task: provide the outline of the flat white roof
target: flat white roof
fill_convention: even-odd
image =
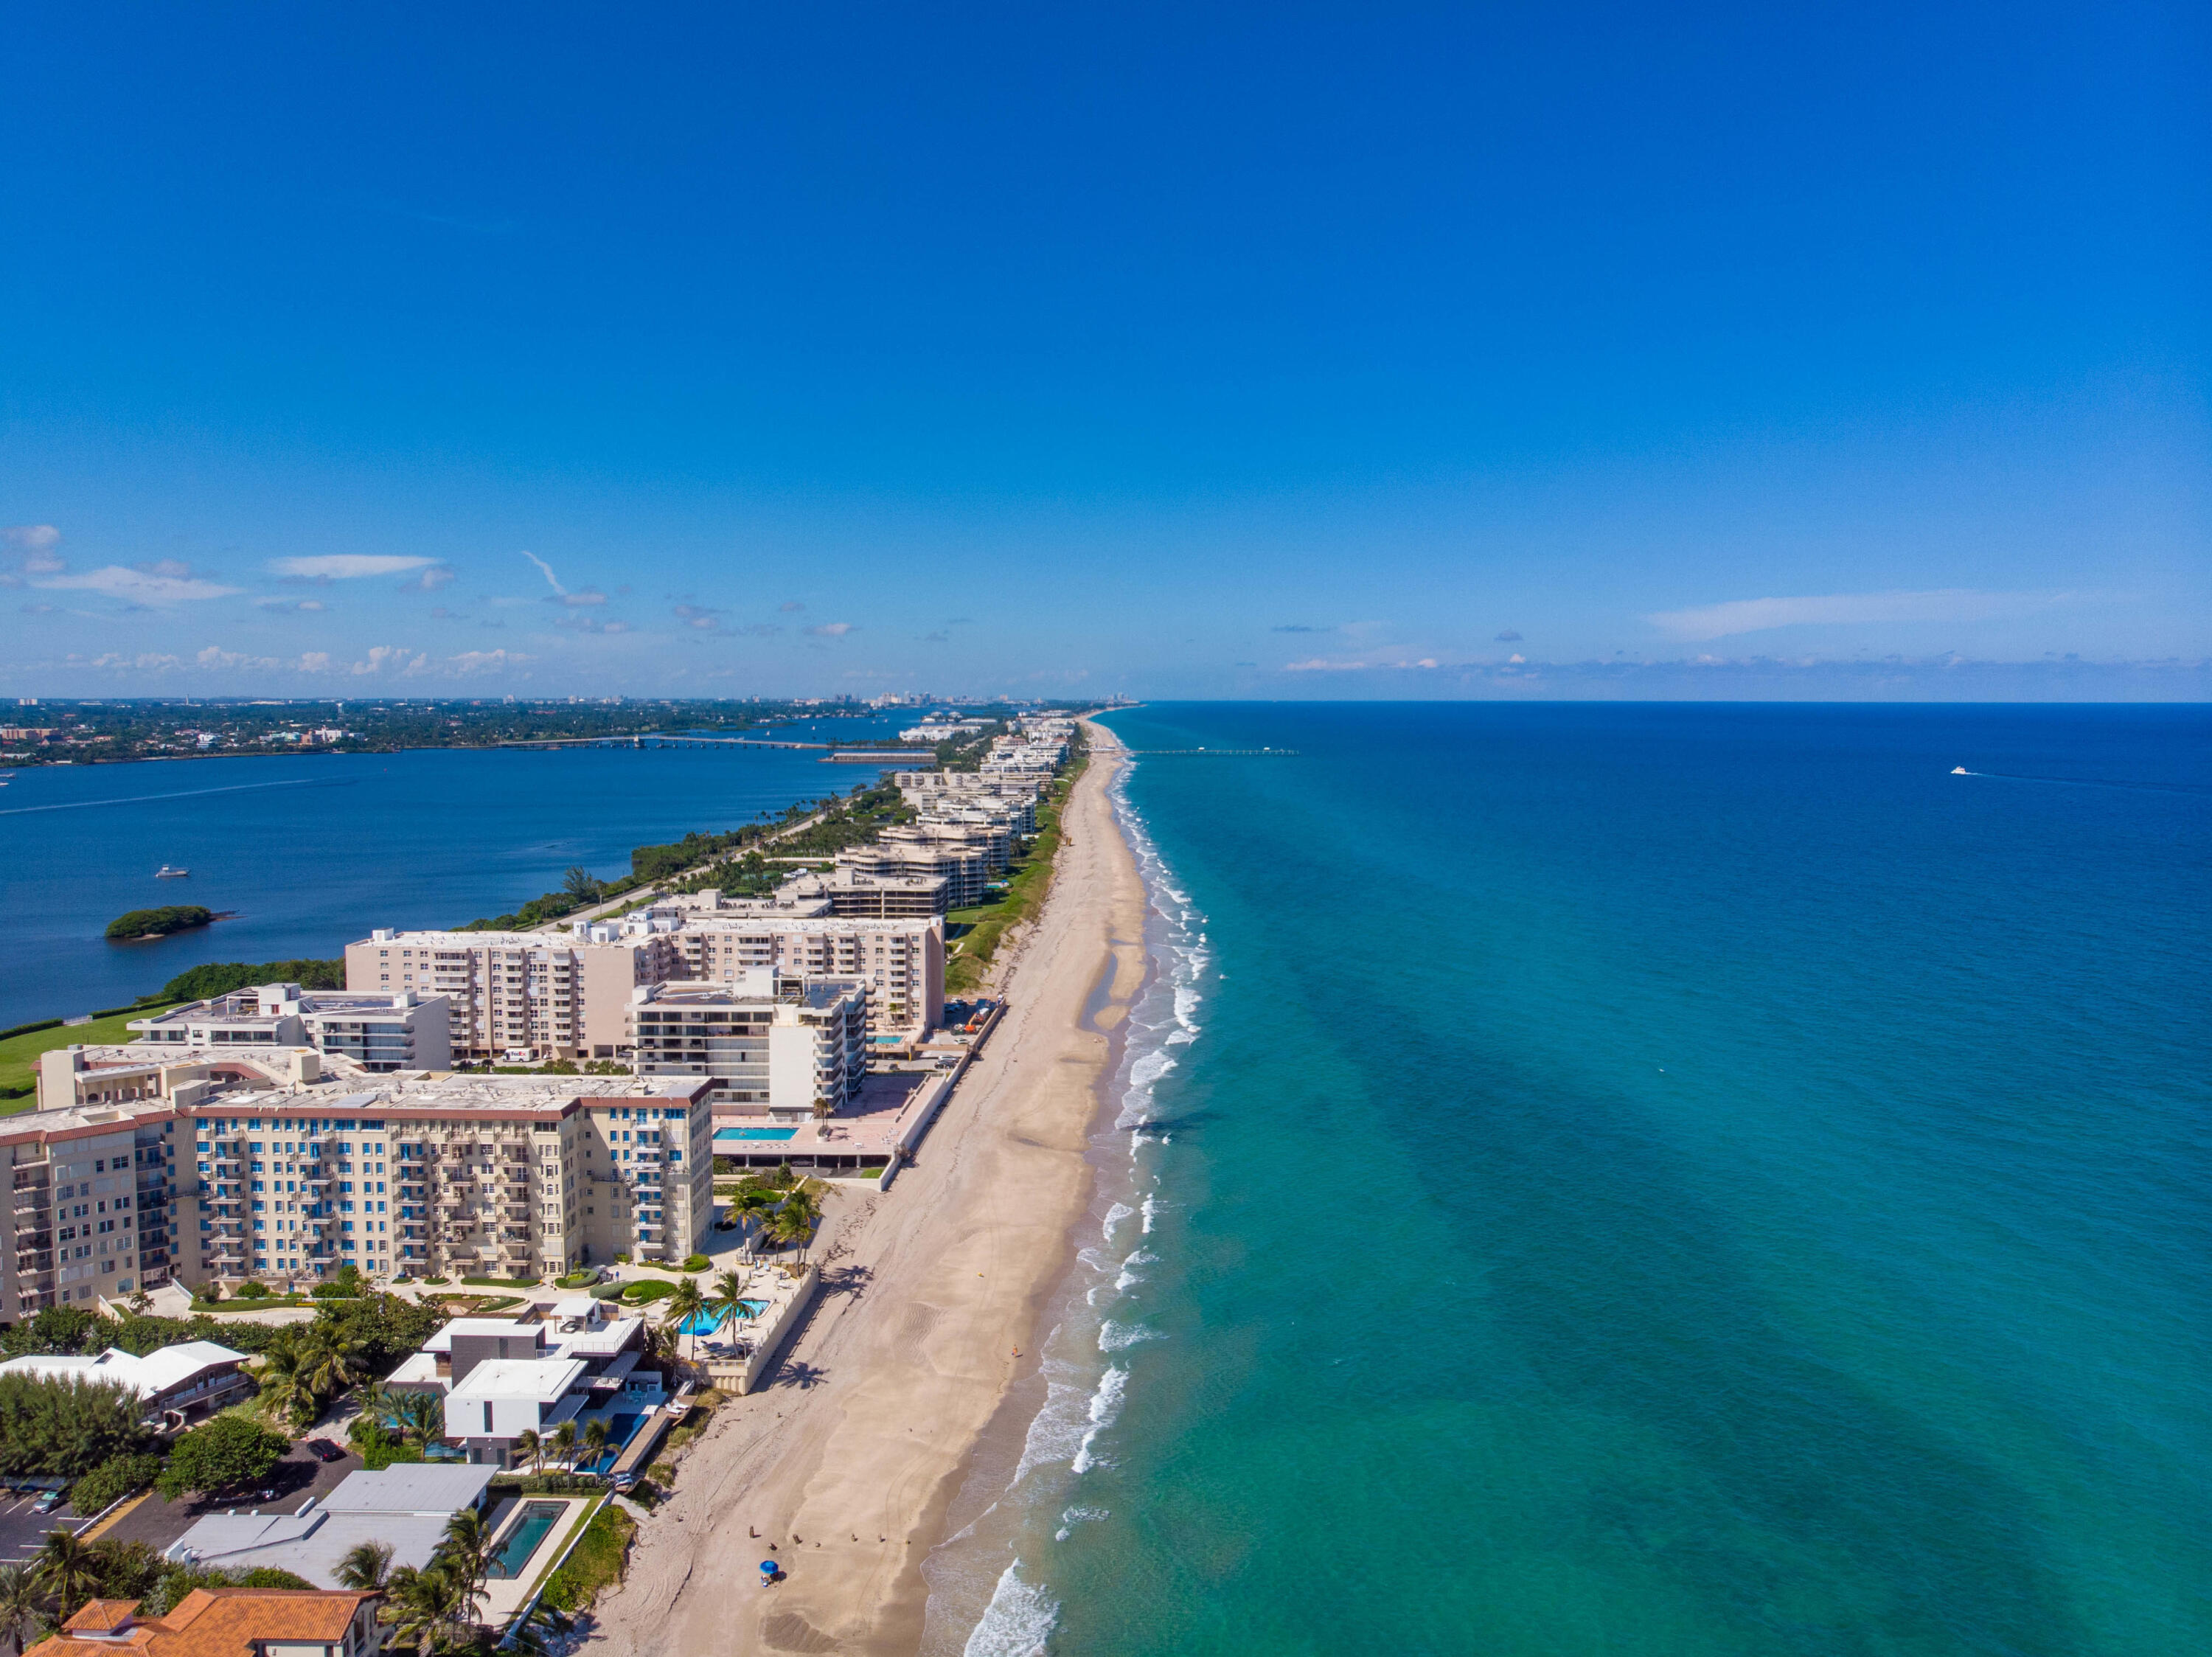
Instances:
[[[448,1398],[528,1398],[548,1404],[560,1399],[585,1372],[586,1365],[579,1359],[513,1360],[494,1359],[479,1363],[447,1394]]]
[[[443,1517],[476,1502],[489,1484],[496,1470],[489,1466],[444,1464],[399,1464],[383,1470],[357,1470],[343,1481],[321,1504],[325,1512],[334,1513],[434,1514]]]

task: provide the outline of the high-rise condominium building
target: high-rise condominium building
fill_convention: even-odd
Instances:
[[[540,1276],[624,1255],[678,1262],[699,1250],[712,1223],[711,1126],[705,1081],[682,1078],[449,1076],[235,1095],[191,1109],[191,1161],[181,1173],[184,1277],[192,1283],[259,1275],[313,1280],[351,1264],[368,1274]]]
[[[621,1057],[629,996],[635,987],[681,973],[680,959],[665,935],[649,931],[630,932],[604,942],[567,933],[379,930],[345,948],[347,985],[350,992],[396,995],[408,990],[445,998],[450,1008],[450,1042],[455,1060],[495,1057],[514,1048],[563,1058]]]
[[[694,1076],[708,1078],[710,1100],[720,1116],[759,1115],[776,1120],[802,1120],[857,1100],[866,1076],[868,997],[865,979],[781,979],[772,966],[741,968],[732,982],[718,984],[666,984],[639,989],[633,1005],[634,1039],[640,1076]]]
[[[110,1106],[43,1110],[0,1120],[0,1148],[9,1170],[14,1247],[0,1256],[0,1318],[13,1321],[55,1306],[88,1303],[102,1295],[123,1296],[168,1282],[172,1274],[172,1206],[175,1187],[175,1112],[168,1101],[155,1099]]]

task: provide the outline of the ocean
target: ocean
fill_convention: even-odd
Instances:
[[[2212,901],[2212,718],[2203,708],[1423,705],[1152,704],[1107,720],[1136,749],[1287,747],[1290,758],[1139,756],[1120,790],[1152,893],[1155,978],[1133,1023],[1095,1152],[1101,1185],[1014,1429],[978,1460],[927,1568],[932,1656],[1473,1653],[1488,1657],[2106,1654],[2130,1657],[2212,1651],[2212,1014],[2203,969]]]
[[[447,927],[501,914],[561,884],[566,868],[581,864],[603,879],[628,874],[632,847],[729,827],[877,777],[876,767],[826,765],[809,751],[698,746],[418,751],[387,754],[253,757],[23,768],[0,793],[0,907],[7,917],[7,947],[0,951],[0,1026],[125,1004],[200,962],[332,958],[376,926]],[[108,922],[131,910],[185,902],[236,914],[209,928],[149,942],[108,943],[102,935]],[[846,740],[889,734],[897,720],[820,722]],[[189,868],[189,879],[155,880],[162,864]]]

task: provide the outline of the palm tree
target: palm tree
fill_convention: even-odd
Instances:
[[[642,1331],[642,1356],[657,1364],[672,1361],[676,1355],[677,1343],[670,1325],[663,1322],[648,1322]]]
[[[307,1384],[318,1404],[337,1396],[362,1377],[365,1344],[332,1325],[319,1322],[310,1327],[299,1346],[299,1360]]]
[[[673,1326],[679,1336],[690,1333],[691,1320],[704,1308],[704,1300],[696,1278],[686,1276],[681,1279],[669,1297],[665,1321]]]
[[[793,1185],[769,1218],[770,1235],[781,1245],[787,1243],[798,1245],[802,1262],[805,1257],[805,1244],[822,1215],[819,1199],[811,1182],[802,1182]]]
[[[517,1435],[514,1443],[514,1451],[518,1461],[526,1456],[530,1459],[533,1473],[538,1471],[544,1452],[544,1443],[540,1435],[534,1429],[526,1429]]]
[[[729,1202],[729,1216],[732,1223],[750,1228],[745,1246],[748,1258],[752,1254],[752,1235],[765,1233],[766,1221],[776,1206],[776,1194],[765,1186],[748,1184],[739,1186]]]
[[[574,1421],[562,1422],[555,1429],[547,1443],[552,1459],[572,1465],[577,1438],[577,1430]]]
[[[297,1341],[274,1341],[265,1351],[259,1374],[261,1387],[259,1403],[264,1412],[286,1423],[295,1422],[304,1413],[312,1415],[313,1400]]]
[[[377,1612],[379,1619],[392,1627],[396,1648],[415,1652],[421,1657],[450,1648],[473,1611],[473,1597],[449,1562],[434,1558],[426,1569],[401,1565],[388,1579],[386,1601]]]
[[[33,1569],[21,1565],[0,1566],[0,1635],[20,1654],[24,1648],[27,1633],[37,1623],[44,1600],[44,1592]]]
[[[442,1436],[443,1409],[441,1398],[431,1392],[409,1390],[398,1392],[392,1399],[392,1422],[399,1429],[402,1438],[425,1446],[433,1439]]]
[[[463,1614],[473,1620],[477,1600],[489,1563],[491,1530],[482,1511],[470,1506],[458,1510],[449,1519],[434,1557],[444,1561],[459,1579],[464,1587]]]
[[[610,1435],[605,1419],[602,1417],[586,1422],[579,1436],[579,1462],[595,1462],[605,1447]]]
[[[726,1270],[717,1276],[707,1306],[714,1317],[714,1325],[718,1331],[727,1328],[744,1314],[743,1295],[746,1282],[745,1275],[734,1270]]]
[[[90,1546],[81,1542],[74,1532],[58,1527],[49,1533],[32,1563],[38,1582],[57,1603],[64,1619],[99,1593],[100,1582],[100,1567]]]
[[[390,1544],[375,1541],[362,1541],[347,1551],[336,1569],[337,1580],[342,1587],[362,1592],[380,1592],[386,1587],[393,1550]]]

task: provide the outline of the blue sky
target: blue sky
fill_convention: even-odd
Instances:
[[[2206,16],[2200,7],[2117,5],[1901,8],[17,8],[6,24],[9,254],[0,264],[1,689],[21,695],[499,691],[1212,695],[2207,695],[2212,629],[2208,533]]]

